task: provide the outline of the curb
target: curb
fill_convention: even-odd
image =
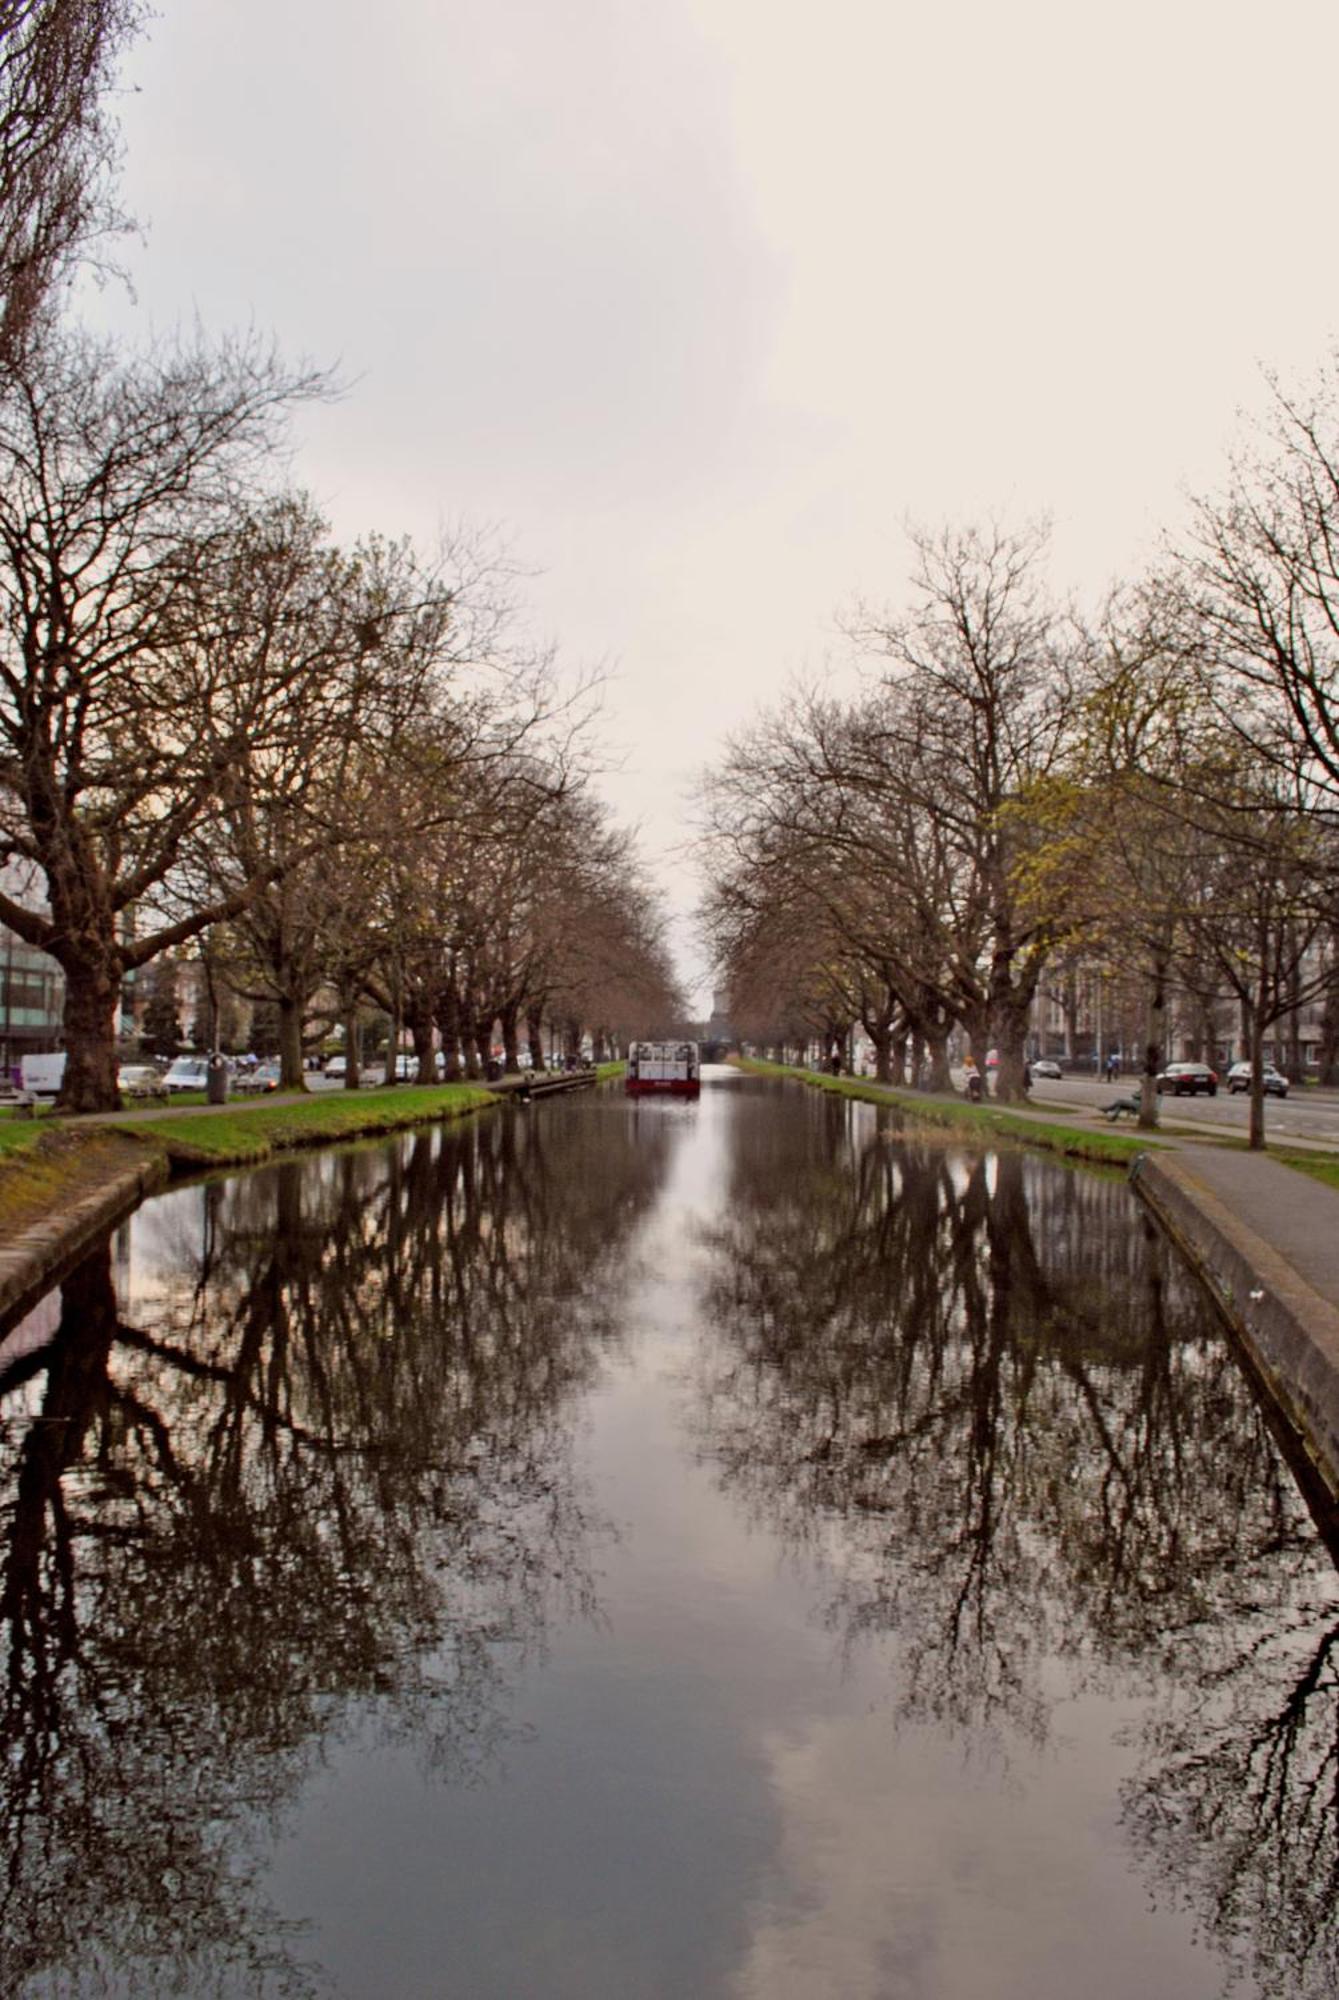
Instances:
[[[58,1215],[27,1228],[13,1244],[0,1249],[0,1323],[9,1320],[62,1277],[75,1264],[94,1241],[133,1210],[147,1194],[157,1191],[170,1178],[167,1159],[146,1158],[118,1172],[97,1190],[80,1198]]]
[[[1335,1506],[1339,1506],[1339,1310],[1301,1278],[1289,1263],[1243,1222],[1175,1155],[1142,1155],[1129,1169],[1132,1185],[1191,1264],[1241,1343],[1272,1400]]]

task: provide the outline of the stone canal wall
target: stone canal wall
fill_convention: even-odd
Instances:
[[[1315,1290],[1271,1244],[1249,1226],[1175,1153],[1139,1156],[1131,1170],[1133,1185],[1192,1264],[1240,1340],[1273,1400],[1332,1499],[1339,1502],[1339,1307]]]
[[[29,1224],[15,1241],[0,1245],[0,1320],[11,1314],[60,1279],[95,1242],[137,1207],[142,1199],[165,1184],[169,1175],[167,1159],[146,1156],[129,1162],[93,1190],[74,1196],[42,1221]]]

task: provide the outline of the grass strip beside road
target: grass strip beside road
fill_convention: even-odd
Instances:
[[[1307,1174],[1328,1186],[1339,1189],[1339,1156],[1332,1152],[1289,1150],[1271,1146],[1263,1157],[1271,1157],[1282,1164]]]
[[[467,1084],[305,1097],[293,1096],[193,1115],[165,1113],[131,1123],[73,1120],[11,1121],[0,1128],[0,1240],[13,1239],[29,1226],[60,1212],[78,1197],[110,1182],[124,1166],[148,1155],[164,1161],[170,1175],[260,1164],[279,1152],[374,1136],[426,1123],[457,1118],[499,1102],[494,1093]]]
[[[306,1096],[287,1096],[218,1109],[205,1116],[174,1116],[170,1111],[122,1129],[126,1135],[164,1149],[174,1168],[256,1164],[276,1152],[386,1133],[428,1122],[458,1117],[497,1103],[496,1096],[479,1086],[457,1084],[354,1092],[327,1092]]]
[[[739,1058],[736,1065],[747,1072],[794,1080],[830,1093],[901,1110],[911,1125],[962,1130],[964,1137],[1003,1139],[1095,1164],[1125,1167],[1138,1154],[1158,1146],[1147,1138],[1049,1121],[1033,1113],[1021,1115],[987,1104],[973,1104],[959,1098],[933,1096],[858,1079],[830,1075],[750,1058]]]

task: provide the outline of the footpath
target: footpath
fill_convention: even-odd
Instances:
[[[1199,1274],[1246,1351],[1303,1459],[1323,1488],[1322,1527],[1339,1534],[1339,1191],[1262,1153],[1192,1142],[1140,1155],[1131,1167],[1132,1184]]]

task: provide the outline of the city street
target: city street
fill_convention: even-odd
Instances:
[[[1266,1098],[1265,1128],[1267,1138],[1339,1145],[1339,1091],[1311,1086],[1295,1087],[1287,1099]],[[1168,1126],[1217,1134],[1231,1132],[1246,1135],[1250,1103],[1246,1094],[1232,1095],[1222,1086],[1215,1097],[1162,1097],[1161,1117]],[[1140,1079],[1127,1073],[1112,1083],[1097,1079],[1068,1076],[1060,1081],[1036,1080],[1030,1097],[1034,1105],[1074,1110],[1080,1106],[1103,1108],[1119,1096],[1138,1096]]]

